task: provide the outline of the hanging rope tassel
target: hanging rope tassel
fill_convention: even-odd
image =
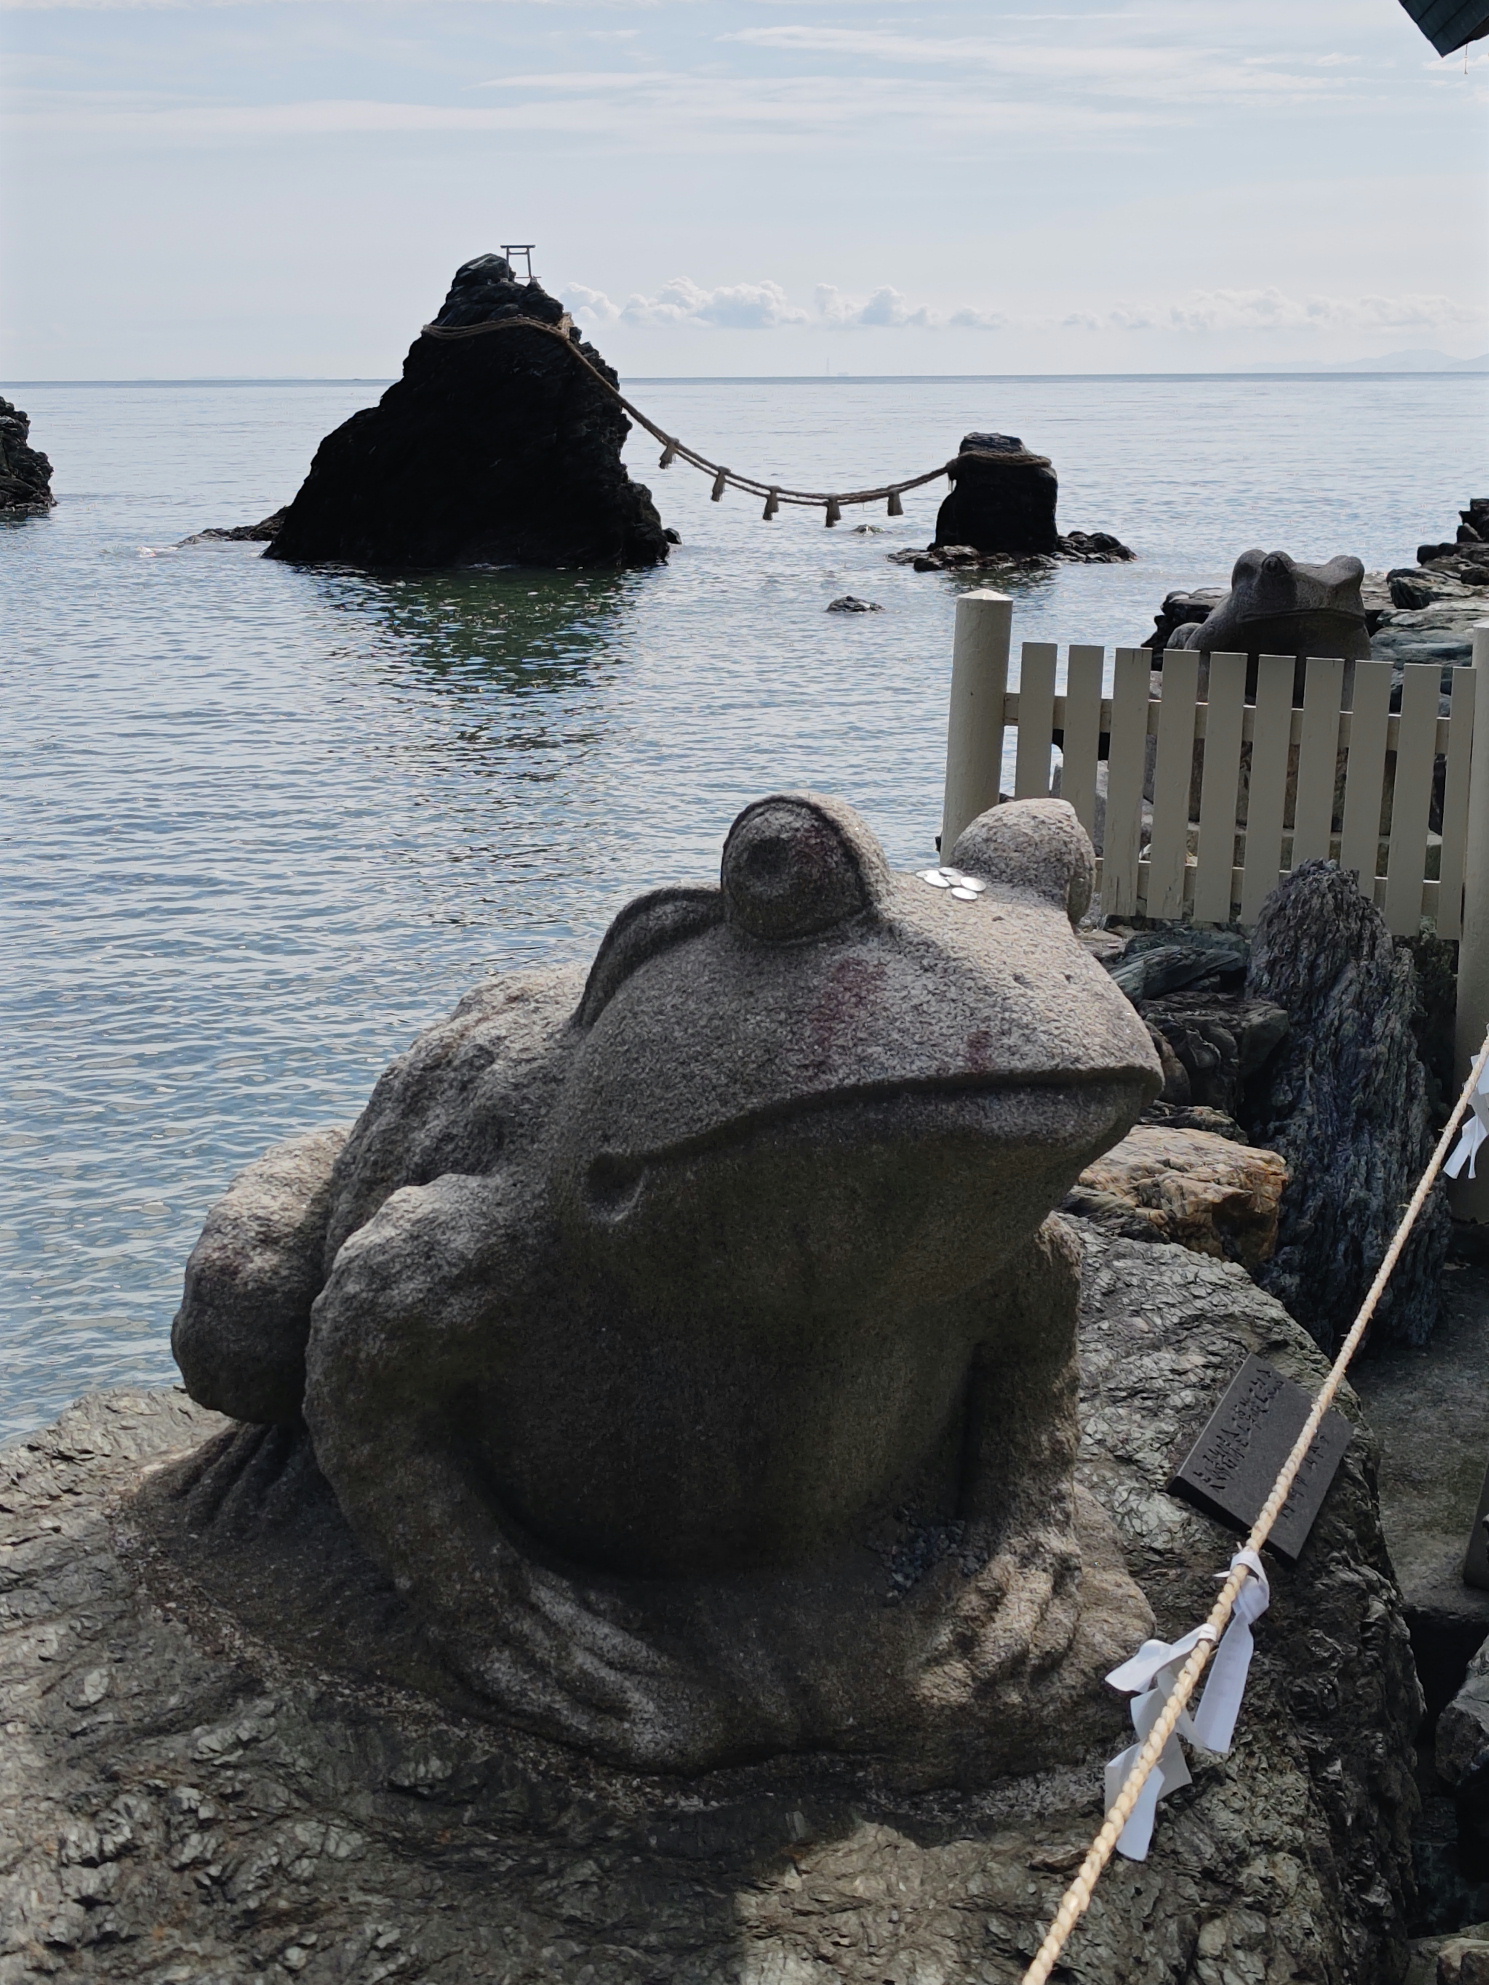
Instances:
[[[678,445],[675,440],[668,439],[659,461],[659,468],[664,469],[670,467],[677,454]]]
[[[899,490],[891,490],[888,497],[887,508],[887,516],[892,517],[902,517],[904,513],[900,498]]]
[[[715,502],[720,501],[727,485],[728,471],[724,468],[718,468],[711,493],[711,500]]]
[[[841,520],[841,510],[838,500],[834,497],[828,497],[826,505],[825,525],[830,528],[838,524]]]
[[[772,486],[767,497],[763,512],[763,521],[772,521],[779,509],[778,490]]]

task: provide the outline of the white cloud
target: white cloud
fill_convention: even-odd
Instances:
[[[577,318],[596,326],[622,324],[633,328],[695,326],[725,329],[765,330],[804,326],[812,322],[809,312],[791,304],[785,291],[773,282],[734,285],[705,289],[685,277],[671,280],[655,296],[631,295],[623,304],[615,304],[606,294],[578,285],[567,285],[560,294]]]
[[[965,305],[947,308],[912,301],[892,285],[883,285],[864,295],[851,295],[828,283],[815,286],[813,311],[793,303],[783,286],[771,281],[706,288],[682,276],[651,296],[635,294],[619,304],[604,293],[572,283],[560,291],[576,317],[593,327],[681,328],[769,330],[806,328],[825,331],[1055,331],[1186,333],[1196,337],[1237,332],[1318,331],[1351,333],[1451,330],[1485,323],[1485,311],[1441,295],[1291,296],[1276,288],[1195,291],[1183,299],[1082,309],[1057,318]]]
[[[1013,321],[1004,313],[967,307],[946,311],[912,303],[898,289],[885,284],[865,296],[850,296],[831,284],[817,284],[814,293],[815,312],[794,304],[783,287],[772,281],[704,288],[685,276],[668,282],[654,297],[635,294],[618,304],[606,294],[575,283],[564,286],[560,293],[577,319],[596,327],[612,326],[767,330],[808,328],[834,331],[859,329],[878,330],[1004,329]]]

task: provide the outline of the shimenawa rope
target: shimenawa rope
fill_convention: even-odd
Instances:
[[[726,486],[766,498],[764,517],[768,521],[782,504],[824,508],[829,527],[840,521],[841,506],[887,500],[887,515],[903,515],[899,500],[902,493],[945,476],[954,477],[961,457],[915,477],[875,488],[846,492],[813,492],[789,489],[738,473],[707,458],[666,433],[621,394],[569,336],[573,321],[566,312],[556,325],[524,316],[490,320],[467,326],[424,325],[421,334],[435,339],[454,340],[510,329],[531,329],[558,340],[566,349],[641,427],[663,443],[662,469],[678,458],[714,478],[712,500],[720,501]]]
[[[1023,1978],[1022,1985],[1044,1985],[1072,1932],[1090,1904],[1095,1888],[1145,1784],[1160,1759],[1227,1624],[1250,1570],[1233,1558],[1232,1569],[1200,1633],[1202,1637],[1180,1669],[1175,1685],[1058,1909],[1049,1930]],[[1267,1539],[1340,1386],[1473,1097],[1489,1066],[1488,1035],[1361,1307],[1302,1428],[1244,1545],[1243,1552],[1258,1553]]]

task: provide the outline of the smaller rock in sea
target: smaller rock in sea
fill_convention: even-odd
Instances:
[[[868,601],[849,594],[838,597],[831,601],[826,609],[827,612],[858,614],[883,611],[881,603]]]
[[[1059,535],[1057,542],[1058,557],[1072,562],[1095,563],[1131,562],[1137,554],[1110,533],[1073,531]]]
[[[228,528],[207,528],[180,541],[182,547],[205,542],[269,542],[274,539],[287,513],[287,504],[257,523]]]

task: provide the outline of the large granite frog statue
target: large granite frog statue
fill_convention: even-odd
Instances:
[[[1346,661],[1369,659],[1371,649],[1361,590],[1364,568],[1359,558],[1341,554],[1319,565],[1297,561],[1285,552],[1254,548],[1240,554],[1233,569],[1230,592],[1202,618],[1167,628],[1167,648],[1259,655],[1343,657]]]
[[[354,1534],[490,1711],[631,1768],[686,1770],[801,1748],[898,1759],[916,1783],[966,1781],[1078,1754],[1116,1710],[1098,1676],[1142,1641],[1151,1615],[1123,1568],[1107,1521],[1075,1486],[1077,1243],[1051,1210],[1086,1164],[1121,1137],[1162,1081],[1146,1029],[1071,930],[1091,895],[1091,844],[1061,800],[1004,804],[968,827],[942,870],[896,875],[861,818],[833,799],[784,793],[747,807],[728,833],[719,888],[662,888],[621,911],[590,966],[504,975],[479,987],[385,1072],[355,1127],[292,1139],[247,1170],[212,1212],[190,1261],[173,1345],[192,1397],[238,1419],[303,1426]]]

